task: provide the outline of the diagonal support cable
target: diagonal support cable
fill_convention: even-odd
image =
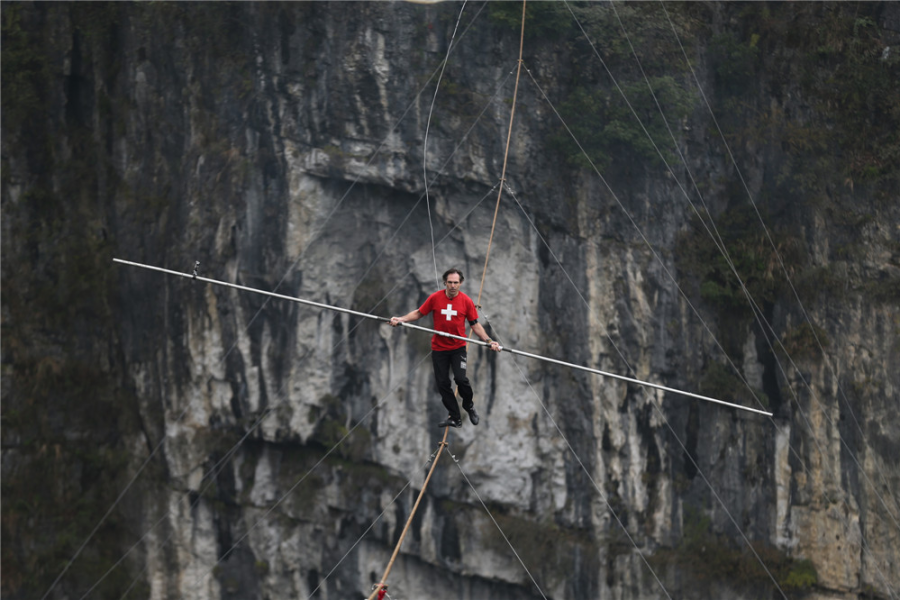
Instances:
[[[463,469],[458,458],[450,450],[448,445],[447,450],[465,480],[491,520],[509,547],[544,600],[548,599],[541,588],[508,537],[499,524],[474,486],[471,482]]]

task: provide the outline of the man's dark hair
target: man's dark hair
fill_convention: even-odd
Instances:
[[[449,269],[444,273],[442,277],[444,282],[446,283],[447,279],[450,274],[458,274],[460,278],[460,283],[462,283],[465,279],[462,271],[454,267]]]

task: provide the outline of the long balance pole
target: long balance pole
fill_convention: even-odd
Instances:
[[[773,413],[733,403],[629,377],[514,349],[501,346],[502,351],[559,365],[639,385],[682,395],[733,408],[771,417]],[[180,272],[130,261],[113,258],[113,262],[146,269],[249,292],[256,293],[280,299],[384,322],[391,322],[388,318],[285,295],[203,277],[198,275]],[[408,323],[400,323],[405,327],[464,341],[489,348],[490,344],[478,340],[442,332]]]

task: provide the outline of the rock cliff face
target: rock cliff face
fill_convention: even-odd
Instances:
[[[491,241],[480,304],[494,337],[509,347],[772,411],[773,419],[525,358],[470,348],[469,368],[483,422],[453,430],[388,581],[393,598],[889,598],[900,593],[900,428],[895,417],[900,397],[900,205],[897,201],[900,11],[890,4],[660,5],[530,4],[505,189],[491,238],[517,66],[520,4],[470,3],[462,4],[350,3],[228,4],[3,4],[3,593],[10,598],[108,596],[163,598],[359,598],[381,577],[441,440],[427,335],[333,312],[114,264],[115,257],[201,275],[382,316],[407,313],[438,286],[439,273],[455,264],[467,274],[464,291],[477,298]],[[754,303],[747,299],[711,234],[720,238]]]

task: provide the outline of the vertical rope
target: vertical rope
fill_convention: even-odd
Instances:
[[[415,514],[433,473],[441,453],[440,450],[448,445],[446,441],[448,435],[449,427],[444,429],[444,436],[435,455],[434,460],[406,523],[383,575],[379,583],[375,585],[373,590],[367,600],[373,600],[379,591],[386,585],[386,581]]]
[[[500,186],[494,212],[488,246],[476,304],[479,309],[481,306],[481,300],[487,267],[501,199],[503,188],[505,184],[505,179],[511,135],[515,111],[520,72],[521,71],[524,42],[525,16],[526,0],[523,0],[522,9],[522,20],[521,25],[519,54],[513,98],[503,163],[501,175]]]

